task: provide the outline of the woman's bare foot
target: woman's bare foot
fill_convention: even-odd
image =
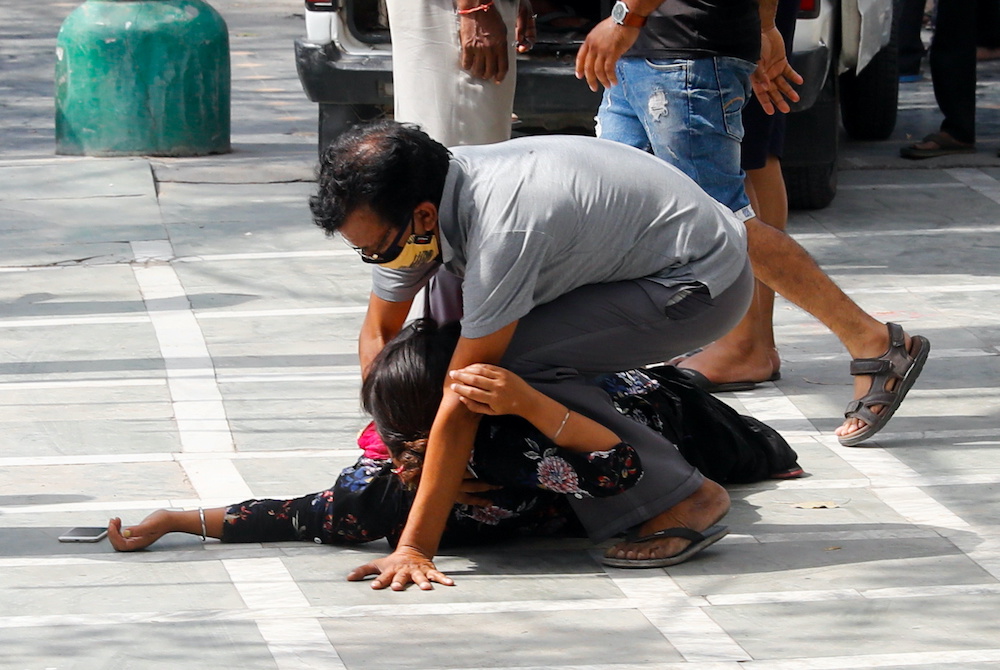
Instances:
[[[170,512],[166,510],[159,510],[149,515],[137,525],[123,528],[121,519],[117,517],[110,519],[108,529],[108,538],[115,550],[125,552],[143,549],[151,545],[167,533],[173,530],[170,526]]]
[[[725,516],[730,506],[730,499],[727,491],[720,485],[706,478],[702,485],[690,496],[673,507],[645,522],[640,528],[639,535],[644,536],[664,529],[682,527],[701,532],[714,525]],[[676,555],[682,551],[690,544],[690,540],[673,537],[665,537],[641,543],[619,542],[605,552],[605,557],[632,560],[664,558]]]

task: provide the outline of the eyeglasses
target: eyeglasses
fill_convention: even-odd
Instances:
[[[374,264],[381,264],[388,263],[396,259],[402,252],[404,247],[400,244],[408,230],[415,234],[415,222],[411,216],[409,229],[405,226],[401,228],[395,237],[383,252],[366,253],[365,248],[350,245],[360,256],[363,262]]]

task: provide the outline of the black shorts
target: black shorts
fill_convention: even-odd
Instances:
[[[773,115],[766,115],[755,96],[750,98],[743,111],[744,136],[741,148],[741,166],[743,170],[761,169],[765,166],[768,156],[773,155],[780,158],[783,153],[785,134],[785,114],[777,112]],[[791,53],[795,22],[799,6],[799,0],[779,0],[776,16],[776,24],[785,41],[786,53]]]

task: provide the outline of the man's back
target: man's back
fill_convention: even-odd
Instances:
[[[650,155],[623,145],[591,138],[550,136],[520,139],[492,145],[455,148],[439,210],[446,266],[465,278],[463,333],[469,338],[487,334],[579,286],[649,277],[669,287],[704,283],[713,295],[729,286],[742,269],[745,253],[743,225],[681,172]],[[399,272],[376,271],[376,293],[386,299],[401,299],[389,289]]]

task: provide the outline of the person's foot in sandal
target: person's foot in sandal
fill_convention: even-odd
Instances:
[[[968,143],[959,141],[943,130],[928,135],[921,141],[902,148],[899,153],[903,158],[914,159],[922,159],[950,155],[975,153],[976,149],[974,143]]]
[[[854,446],[872,437],[887,423],[901,403],[921,372],[930,350],[930,344],[926,337],[907,335],[899,325],[891,322],[886,324],[888,340],[884,353],[874,358],[855,358],[851,364],[851,373],[855,378],[855,399],[849,403],[845,412],[845,422],[834,431],[843,446]]]
[[[610,547],[604,554],[606,564],[614,563],[616,567],[661,567],[665,564],[677,564],[695,555],[698,551],[687,551],[694,541],[690,538],[670,535],[648,539],[646,537],[667,529],[686,528],[701,534],[712,528],[729,511],[730,497],[722,486],[706,478],[702,485],[690,496],[673,507],[641,524],[637,530],[638,541],[623,540]],[[723,534],[707,533],[698,550],[721,538]]]

